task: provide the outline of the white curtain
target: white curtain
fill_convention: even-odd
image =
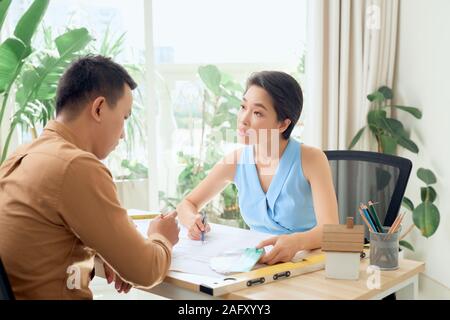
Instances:
[[[398,14],[398,0],[309,0],[308,5],[308,36],[306,66],[307,77],[305,106],[306,112],[304,141],[308,144],[314,145],[324,150],[346,150],[355,134],[366,124],[366,115],[371,105],[366,96],[383,85],[391,87],[393,83]],[[371,190],[368,183],[361,183],[374,178],[374,174],[363,166],[357,167],[348,163],[332,171],[339,204],[341,224],[345,221],[346,216],[355,216],[360,223],[356,210],[358,203],[373,200],[384,202],[383,199],[364,199],[370,195],[375,196],[375,192]],[[355,149],[376,151],[376,144],[367,129]],[[391,196],[385,195],[385,200]],[[393,190],[386,190],[386,194]]]
[[[307,75],[305,108],[306,116],[304,141],[323,149],[346,149],[354,135],[366,122],[366,116],[370,106],[366,96],[383,85],[392,86],[394,74],[394,67],[397,31],[398,9],[398,0],[309,0],[308,5],[308,36],[306,66]],[[367,129],[357,149],[376,150],[374,143],[369,143]]]

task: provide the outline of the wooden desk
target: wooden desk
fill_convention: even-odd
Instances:
[[[368,279],[374,279],[375,273],[368,273],[369,258],[361,260],[359,280],[337,280],[325,278],[325,271],[323,270],[290,278],[237,291],[218,297],[214,297],[198,291],[198,284],[201,276],[176,272],[170,272],[163,283],[146,291],[172,299],[222,299],[287,300],[331,300],[340,299],[345,300],[364,299],[381,299],[397,291],[397,299],[416,299],[418,295],[418,277],[420,273],[425,271],[425,264],[421,262],[403,259],[399,261],[399,269],[392,271],[379,271],[380,284],[379,288],[369,288]],[[102,265],[96,263],[96,275],[102,276]]]
[[[370,277],[374,277],[374,273],[367,273],[367,268],[369,264],[369,259],[361,260],[360,277],[358,281],[326,279],[324,270],[319,271],[247,289],[237,291],[217,298],[224,299],[231,299],[274,300],[278,299],[285,300],[331,300],[340,299],[345,300],[364,299],[381,299],[393,293],[398,292],[397,299],[416,299],[418,294],[418,275],[425,270],[425,263],[404,259],[400,261],[400,268],[394,271],[380,271],[380,289],[369,289],[367,281]],[[186,285],[192,275],[170,273],[164,282],[158,286],[147,291],[173,299],[216,299],[216,298],[196,291],[196,286]]]

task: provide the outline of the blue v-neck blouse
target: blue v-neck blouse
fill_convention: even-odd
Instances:
[[[311,186],[303,174],[301,159],[301,143],[290,138],[266,194],[263,190],[259,179],[254,159],[253,146],[245,146],[237,166],[234,181],[238,189],[239,203],[241,214],[247,225],[253,230],[274,234],[283,234],[308,231],[316,225],[316,217],[313,205]]]

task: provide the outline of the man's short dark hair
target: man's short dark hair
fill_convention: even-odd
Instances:
[[[288,139],[295,125],[298,121],[302,112],[303,102],[303,95],[302,90],[298,82],[293,77],[286,73],[277,71],[263,71],[252,74],[247,82],[246,92],[250,86],[255,85],[265,89],[272,99],[277,116],[277,121],[283,121],[286,119],[290,119],[291,123],[288,127],[282,134],[284,139]]]
[[[110,106],[114,107],[119,99],[124,95],[124,85],[127,84],[132,91],[137,87],[136,83],[124,68],[107,57],[89,55],[79,58],[70,65],[61,78],[58,85],[56,103],[56,113],[57,115],[64,110],[68,111],[71,117],[78,115],[85,104],[91,100],[103,95]]]

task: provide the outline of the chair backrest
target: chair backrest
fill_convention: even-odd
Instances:
[[[0,300],[15,300],[14,295],[7,276],[6,272],[0,257]]]
[[[324,151],[330,163],[339,209],[339,219],[341,224],[345,223],[347,217],[354,217],[356,223],[362,224],[363,222],[358,212],[359,203],[366,203],[370,200],[377,203],[375,206],[380,219],[385,226],[391,226],[398,214],[405,191],[412,167],[412,161],[401,157],[372,152],[362,151]],[[366,238],[369,238],[368,232],[366,229]]]

